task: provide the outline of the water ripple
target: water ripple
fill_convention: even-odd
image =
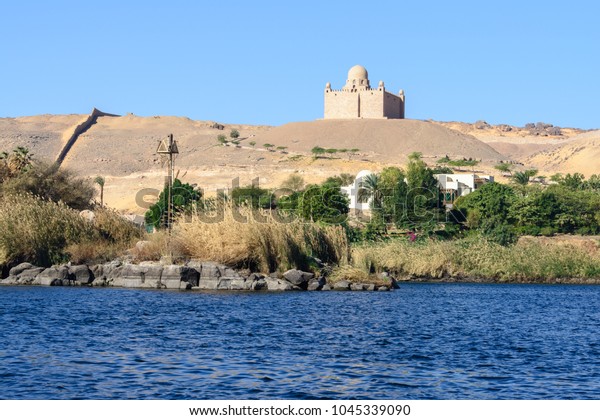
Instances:
[[[600,288],[581,286],[486,285],[452,284],[405,284],[394,293],[190,293],[138,290],[24,287],[0,287],[0,398],[7,399],[414,399],[556,399],[561,398],[600,399],[600,336],[596,335],[600,322]]]

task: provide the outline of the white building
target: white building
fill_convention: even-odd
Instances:
[[[459,197],[467,195],[488,182],[494,182],[494,177],[489,175],[484,175],[480,176],[475,174],[436,174],[440,190],[443,195],[443,202],[448,208],[452,208],[454,201]]]
[[[341,187],[341,191],[349,197],[350,201],[349,208],[351,212],[366,212],[370,211],[371,198],[363,202],[359,200],[359,192],[363,178],[367,176],[372,174],[372,172],[368,170],[361,170],[357,175],[353,183],[347,186]]]

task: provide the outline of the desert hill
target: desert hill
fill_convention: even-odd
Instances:
[[[587,176],[600,173],[600,130],[579,134],[566,144],[533,155],[526,160],[527,165],[538,168],[541,171],[549,174],[558,173],[571,173],[578,172]]]
[[[258,134],[256,142],[280,145],[290,149],[307,153],[316,145],[326,148],[347,149],[356,148],[373,155],[380,161],[396,162],[405,159],[410,152],[418,151],[427,157],[441,157],[447,155],[454,157],[471,157],[478,160],[497,161],[506,158],[495,150],[472,136],[426,121],[403,119],[378,120],[370,119],[358,119],[354,120],[323,120],[289,123]]]
[[[258,177],[262,186],[276,187],[291,173],[301,174],[307,182],[319,182],[329,176],[343,172],[356,173],[363,169],[378,170],[390,164],[404,165],[408,154],[420,151],[431,165],[442,156],[473,158],[481,161],[476,170],[498,175],[493,167],[497,162],[509,160],[540,169],[545,174],[560,172],[580,172],[588,175],[599,172],[596,163],[600,158],[600,131],[587,132],[577,129],[556,127],[541,123],[520,127],[504,125],[493,126],[481,121],[474,123],[421,121],[417,120],[323,120],[291,123],[276,127],[216,123],[212,121],[196,121],[183,117],[156,116],[152,117],[100,115],[90,121],[90,115],[44,115],[14,118],[0,118],[0,150],[10,151],[18,146],[25,146],[38,158],[54,161],[61,152],[66,153],[63,166],[83,176],[94,177],[100,174],[106,178],[105,196],[108,205],[141,214],[144,210],[135,196],[142,189],[160,189],[165,175],[164,163],[155,152],[159,141],[171,132],[178,143],[180,153],[175,161],[178,176],[188,182],[200,185],[211,194],[217,189],[231,187],[233,178],[239,178],[241,186]],[[355,154],[338,153],[315,160],[310,152],[314,146],[338,149],[360,149]],[[219,144],[217,136],[228,136],[233,128],[240,132],[239,144]],[[76,128],[89,121],[70,147],[66,147]]]
[[[524,128],[505,124],[491,125],[484,121],[478,121],[474,123],[454,122],[434,122],[443,126],[472,136],[492,147],[500,153],[508,157],[511,161],[522,162],[526,161],[531,155],[556,148],[571,141],[577,136],[586,132],[583,129],[558,127],[550,124],[540,122],[527,124]]]
[[[196,121],[182,117],[141,117],[129,114],[124,116],[100,115],[90,121],[90,115],[45,115],[15,118],[0,118],[0,150],[10,151],[18,146],[25,146],[38,158],[54,161],[66,146],[67,153],[62,165],[83,176],[94,177],[100,174],[106,178],[105,195],[107,205],[139,213],[144,211],[136,202],[136,193],[147,188],[161,189],[165,173],[164,164],[155,152],[159,141],[171,132],[178,143],[180,153],[176,160],[176,169],[185,181],[197,184],[214,193],[215,189],[230,187],[234,178],[239,177],[242,185],[250,183],[252,179],[259,178],[262,186],[277,187],[290,173],[299,173],[308,182],[319,182],[329,176],[343,172],[356,173],[363,169],[378,170],[389,164],[404,165],[408,154],[419,150],[430,163],[442,156],[469,157],[480,160],[489,167],[506,157],[474,137],[430,122],[411,120],[325,120],[288,124],[278,127],[227,124],[218,124],[211,121]],[[310,151],[316,145],[327,148],[360,150],[351,155],[341,153],[315,160]],[[239,130],[238,146],[231,143],[224,146],[216,140],[219,135],[229,136],[231,129]],[[74,142],[69,142],[77,128],[86,122],[90,122]],[[264,147],[268,143],[275,146],[271,148]]]

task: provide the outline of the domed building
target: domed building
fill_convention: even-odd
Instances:
[[[404,91],[400,90],[399,94],[395,95],[386,91],[383,81],[380,81],[376,89],[371,88],[367,70],[363,66],[355,65],[348,72],[346,83],[341,90],[333,90],[330,83],[326,83],[324,98],[324,119],[356,119],[360,118],[399,119],[404,118],[405,100]]]

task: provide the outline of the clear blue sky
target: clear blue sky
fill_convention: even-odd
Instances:
[[[0,117],[42,114],[87,113],[93,107],[119,114],[188,116],[193,119],[237,123],[277,125],[293,121],[307,121],[323,117],[323,88],[329,80],[334,89],[343,87],[349,67],[359,63],[368,69],[372,85],[384,79],[387,89],[395,93],[402,88],[407,94],[407,118],[473,122],[477,120],[518,125],[540,121],[584,128],[600,128],[600,6],[594,1],[499,1],[494,4],[478,1],[267,1],[59,1],[3,1],[0,8]]]

